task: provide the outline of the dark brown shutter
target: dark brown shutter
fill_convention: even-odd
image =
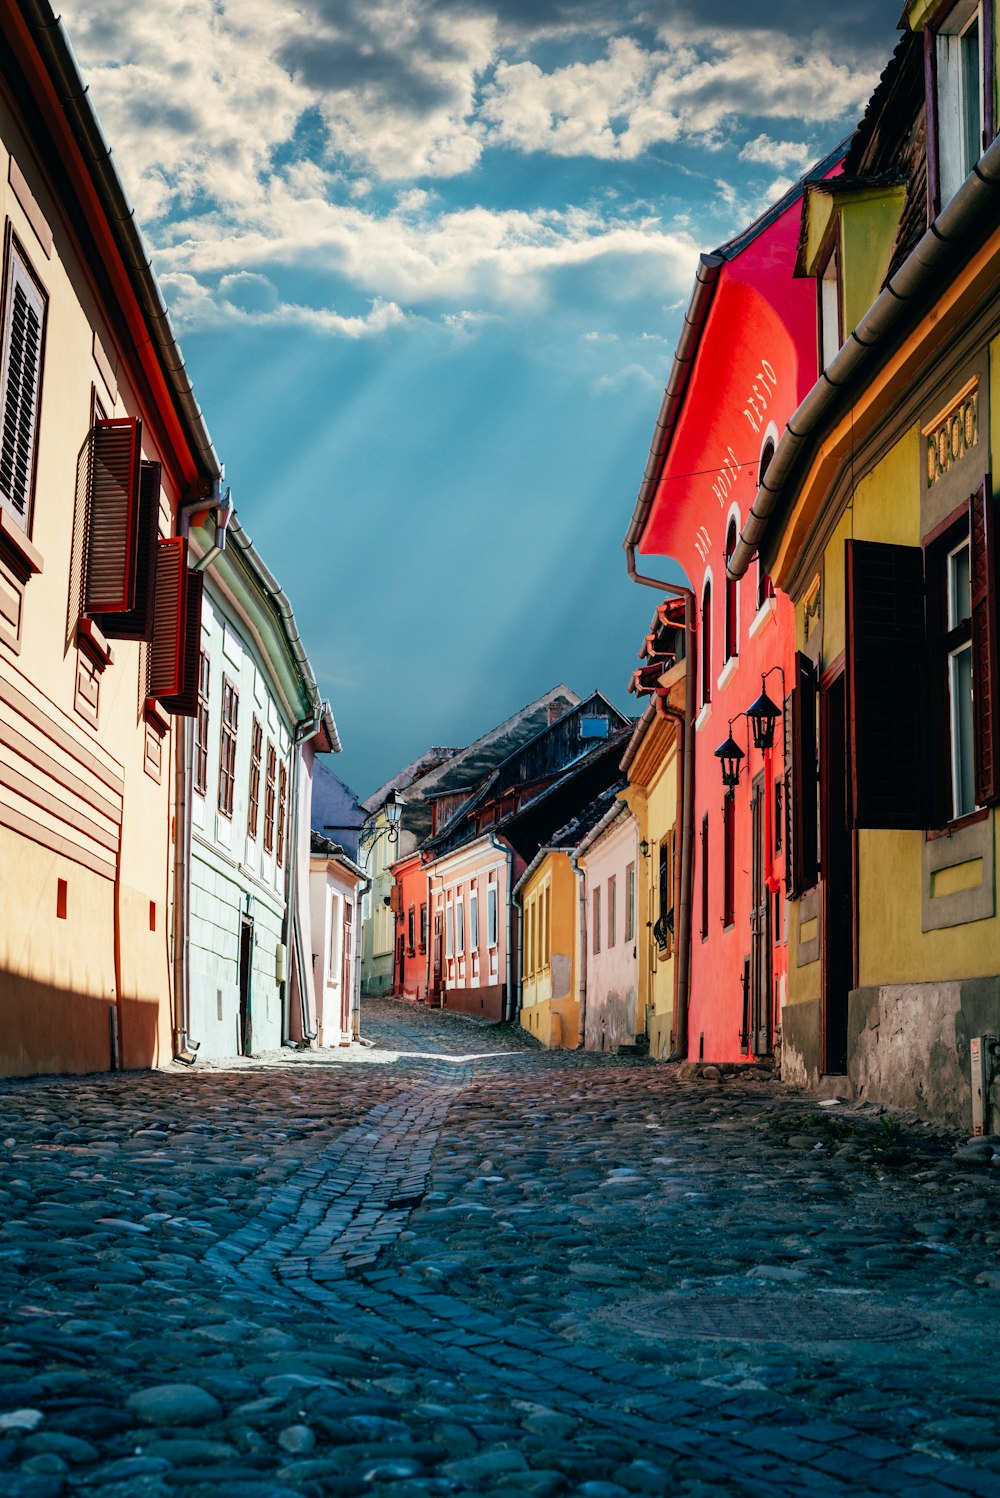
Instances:
[[[141,462],[136,530],[136,569],[133,607],[125,612],[94,615],[105,636],[113,638],[149,641],[152,637],[155,569],[158,534],[161,479],[161,465],[157,462]]]
[[[789,893],[795,896],[815,886],[818,875],[818,809],[816,717],[816,674],[812,661],[799,651],[795,659],[794,676],[795,684],[789,696],[789,715],[791,719],[791,781],[788,802],[790,829],[790,848],[786,854],[790,870]]]
[[[923,556],[920,548],[847,540],[846,545],[849,710],[847,755],[850,766],[852,825],[865,828],[923,828],[929,823],[929,778],[927,765],[926,646]]]
[[[161,705],[170,713],[182,716],[197,716],[199,702],[199,684],[201,660],[201,629],[204,577],[201,572],[188,571],[186,577],[186,592],[183,642],[181,650],[182,662],[180,687],[178,693],[160,697]]]
[[[187,542],[185,538],[175,537],[158,540],[155,571],[153,636],[149,651],[149,695],[160,699],[172,697],[181,691],[183,670],[183,654],[188,572],[187,567]]]
[[[1000,801],[1000,634],[998,630],[997,569],[998,523],[991,476],[987,475],[978,491],[969,498],[974,738],[974,763],[975,797],[977,804],[985,805]]]
[[[127,612],[134,608],[135,602],[139,518],[141,422],[133,417],[96,420],[91,437],[90,486],[87,527],[84,611],[90,615]]]

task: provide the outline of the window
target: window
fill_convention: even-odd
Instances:
[[[525,960],[525,970],[529,977],[534,974],[536,965],[535,952],[535,902],[533,898],[528,902],[525,914],[525,940],[524,944]]]
[[[635,906],[636,884],[636,868],[634,862],[628,864],[626,871],[625,922],[624,939],[626,943],[634,941],[635,935]]]
[[[425,953],[427,945],[428,925],[428,907],[425,901],[420,907],[420,951]]]
[[[990,48],[983,48],[982,7],[973,0],[959,0],[935,29],[928,28],[925,39],[933,90],[928,100],[929,187],[934,212],[945,206],[969,175],[992,136],[993,61]]]
[[[460,955],[465,953],[465,933],[464,898],[462,894],[457,894],[455,905],[456,949]]]
[[[541,950],[542,962],[545,967],[549,967],[551,963],[551,943],[550,908],[551,884],[547,881],[542,894],[542,937]]]
[[[407,955],[414,956],[415,946],[415,907],[411,905],[408,909],[407,916]]]
[[[340,917],[341,897],[331,892],[329,903],[329,935],[328,964],[326,978],[326,986],[335,987],[339,984],[341,958],[341,940],[343,935]]]
[[[207,773],[209,722],[210,661],[207,651],[200,651],[198,692],[194,752],[194,789],[204,796],[207,788]]]
[[[757,567],[756,610],[760,610],[768,599],[774,597],[775,590],[769,574],[764,566],[763,561],[758,554]],[[757,482],[758,489],[762,486],[775,452],[775,440],[769,435],[765,440],[761,454]]]
[[[616,897],[616,877],[613,875],[608,877],[607,888],[607,945],[610,949],[616,945],[617,904]]]
[[[446,957],[453,957],[455,950],[455,913],[453,903],[449,900],[446,907]]]
[[[673,946],[674,911],[673,890],[673,829],[659,842],[658,853],[658,910],[652,933],[657,945],[663,955],[668,955]]]
[[[777,853],[781,852],[783,843],[784,791],[783,779],[779,778],[774,782],[774,851]]]
[[[947,657],[947,681],[950,703],[949,721],[952,800],[952,818],[959,818],[975,809],[973,746],[973,701],[970,569],[970,544],[967,536],[947,557],[946,579],[947,601],[947,633],[944,644]]]
[[[238,721],[238,694],[232,682],[224,674],[222,686],[222,715],[221,728],[218,797],[218,809],[226,818],[231,818],[233,813]]]
[[[263,742],[262,725],[255,715],[252,720],[251,752],[248,806],[248,837],[255,841],[258,834],[261,770]]]
[[[725,582],[725,661],[735,658],[738,653],[738,583],[727,575]],[[736,518],[730,520],[727,533],[725,557],[727,567],[736,548],[738,535]]]
[[[598,888],[593,891],[592,898],[592,950],[595,955],[600,953],[601,949],[601,890]]]
[[[279,769],[278,792],[277,837],[276,858],[278,866],[282,865],[284,860],[286,819],[287,783],[287,769],[283,762]]]
[[[267,747],[265,786],[264,829],[263,841],[265,853],[272,853],[274,846],[275,803],[276,797],[276,753],[274,745],[269,741]]]
[[[789,695],[788,709],[790,732],[786,739],[791,748],[787,773],[789,786],[786,803],[790,841],[786,859],[786,890],[793,897],[813,887],[818,879],[818,827],[819,807],[817,771],[817,726],[816,721],[817,693],[815,668],[809,658],[799,651],[795,657],[794,685]]]
[[[47,298],[32,273],[13,234],[8,238],[6,274],[3,299],[3,339],[0,354],[0,412],[3,418],[0,433],[0,504],[23,531],[28,532],[36,462],[38,417]]]
[[[478,893],[477,884],[473,884],[470,890],[469,901],[469,945],[472,952],[478,951],[479,945]]]
[[[702,704],[707,705],[711,700],[711,666],[712,662],[711,639],[711,580],[707,578],[704,585],[702,606],[701,691]]]
[[[488,947],[495,948],[498,944],[498,892],[496,882],[491,882],[488,886],[487,913],[488,925]]]
[[[724,832],[724,896],[723,925],[728,928],[734,924],[735,916],[735,799],[731,796],[727,796],[723,804]]]
[[[839,248],[835,238],[828,251],[825,262],[819,272],[818,287],[820,367],[827,368],[841,348],[843,335],[840,300],[840,265]]]
[[[708,862],[709,842],[709,821],[707,813],[703,818],[701,832],[701,940],[707,940],[709,927],[709,866]]]

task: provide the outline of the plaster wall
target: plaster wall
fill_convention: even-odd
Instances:
[[[631,867],[637,878],[639,857],[636,819],[628,812],[611,825],[601,837],[587,849],[582,859],[586,872],[588,912],[592,909],[593,890],[601,891],[602,921],[600,951],[595,952],[591,933],[587,963],[585,1045],[590,1050],[609,1051],[622,1044],[634,1044],[641,1023],[637,1003],[638,973],[638,933],[635,926],[638,912],[633,912],[632,930],[627,939],[627,870]],[[612,888],[614,892],[614,917],[612,921]]]
[[[566,851],[552,850],[520,892],[522,909],[547,880],[550,890],[551,953],[549,962],[532,974],[527,971],[527,961],[522,940],[522,979],[520,1023],[525,1030],[549,1048],[575,1048],[579,1039],[578,956],[579,934],[579,882]]]

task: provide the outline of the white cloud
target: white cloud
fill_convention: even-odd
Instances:
[[[765,134],[760,134],[745,143],[739,152],[739,159],[750,163],[767,165],[777,170],[793,167],[802,172],[817,158],[818,153],[804,142],[774,140]]]

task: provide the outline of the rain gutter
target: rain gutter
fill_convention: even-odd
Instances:
[[[970,252],[979,238],[972,231],[988,212],[1000,214],[1000,138],[996,139],[876,299],[789,420],[751,508],[727,569],[729,578],[740,579],[759,550],[778,508],[789,499],[791,486],[821,434],[859,380],[870,375],[892,354],[916,315],[941,292],[951,273],[970,258]]]

